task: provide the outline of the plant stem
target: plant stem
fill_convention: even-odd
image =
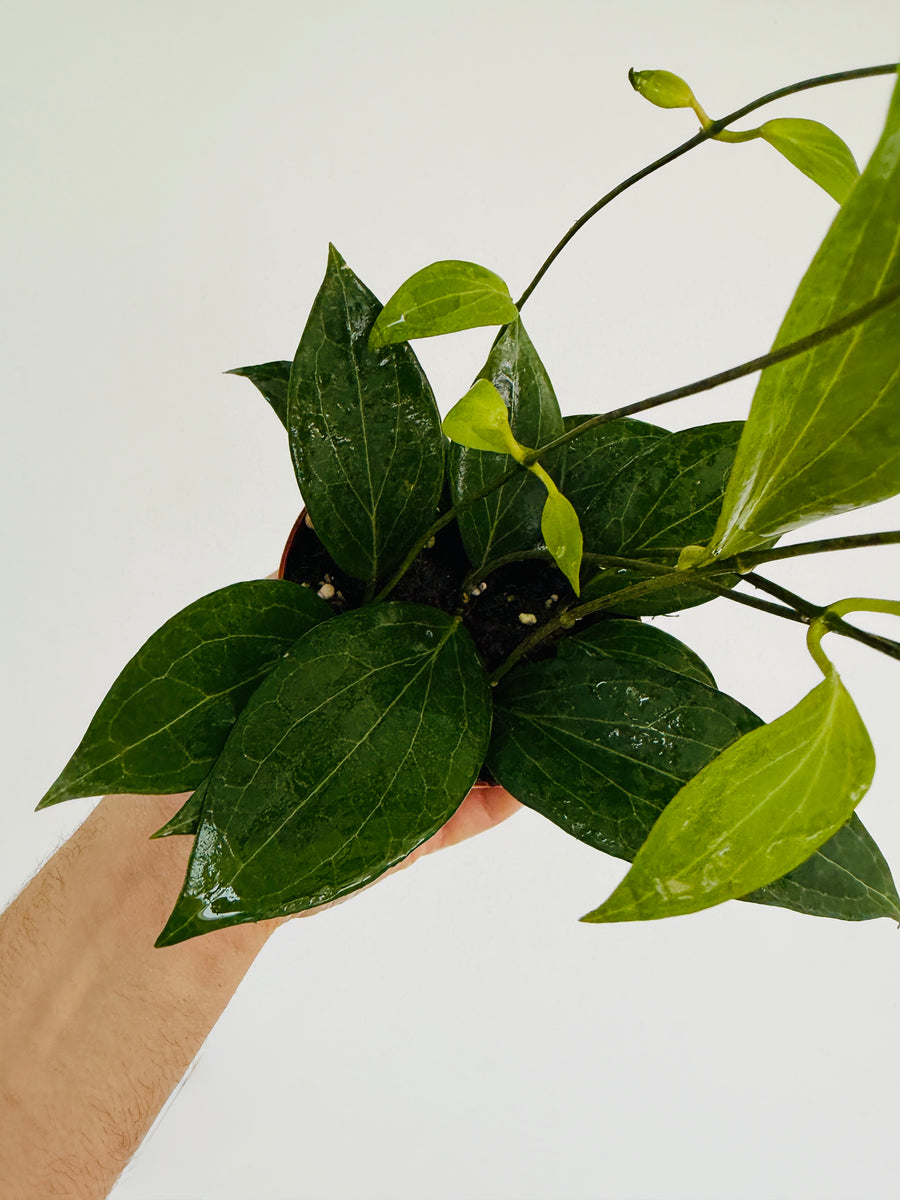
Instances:
[[[768,562],[821,553],[894,544],[900,543],[900,531],[886,531],[815,540],[771,549],[738,554],[733,560],[721,560],[734,562],[737,570],[744,572],[748,569]]]
[[[818,606],[754,572],[750,572],[743,577],[746,582],[787,604],[803,615],[808,622],[822,617],[832,632],[839,633],[900,661],[900,644],[891,639],[868,633],[846,622],[834,613],[829,611],[828,606]]]
[[[607,422],[624,418],[693,395],[706,391],[797,356],[844,333],[900,299],[900,283],[878,294],[875,298],[828,325],[766,354],[700,380],[608,412],[594,415],[542,447],[525,456],[525,466],[539,457],[564,445],[591,429]]]
[[[516,308],[521,309],[556,258],[586,223],[618,196],[643,179],[724,130],[728,125],[761,107],[783,97],[820,86],[857,79],[896,73],[900,64],[890,63],[814,77],[770,92],[722,118],[715,120],[688,140],[623,181],[602,197],[575,222],[547,257],[516,303]]]

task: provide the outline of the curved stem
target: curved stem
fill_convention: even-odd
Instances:
[[[828,606],[818,606],[758,574],[751,572],[744,576],[744,580],[760,590],[787,604],[803,615],[809,621],[820,618],[824,620],[829,630],[843,635],[900,661],[900,644],[891,639],[868,633],[844,621],[837,611],[830,611]],[[840,608],[839,603],[835,608]]]
[[[766,354],[697,381],[601,414],[596,414],[539,449],[532,451],[524,457],[526,465],[543,455],[564,445],[591,429],[610,421],[625,418],[674,401],[709,390],[799,355],[846,332],[875,314],[900,300],[900,283],[880,293],[875,298],[828,325]]]
[[[820,86],[857,79],[896,73],[900,64],[890,63],[814,77],[770,92],[722,118],[713,121],[690,139],[626,179],[604,195],[575,222],[546,258],[516,303],[516,308],[521,309],[556,258],[586,223],[622,193],[651,174],[722,132],[728,125],[771,102],[799,92]]]

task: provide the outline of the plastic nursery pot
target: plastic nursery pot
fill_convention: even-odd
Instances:
[[[276,577],[304,584],[310,587],[340,611],[342,599],[348,601],[346,607],[352,607],[361,600],[362,585],[337,569],[325,553],[307,517],[305,506],[296,519],[285,544]],[[480,778],[473,785],[473,789],[483,789],[495,786],[490,781]]]

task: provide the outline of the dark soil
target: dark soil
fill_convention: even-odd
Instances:
[[[471,569],[455,522],[440,531],[431,546],[423,551],[391,594],[391,599],[429,605],[450,613],[462,610],[463,618],[487,671],[494,671],[521,641],[553,616],[560,606],[570,603],[575,597],[563,574],[550,562],[536,560],[507,564],[477,582],[469,595],[461,595],[461,584]],[[337,567],[310,525],[302,523],[289,550],[283,577],[318,592],[339,613],[362,605],[364,586]],[[535,659],[555,653],[551,637],[534,652]]]

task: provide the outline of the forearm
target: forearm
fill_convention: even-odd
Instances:
[[[152,947],[182,884],[192,839],[181,837],[150,841],[148,836],[171,816],[185,797],[132,797],[108,797],[31,882],[0,920],[0,1200],[23,1200],[27,1197],[71,1197],[80,1200],[106,1196],[277,923],[239,926],[159,951]]]

